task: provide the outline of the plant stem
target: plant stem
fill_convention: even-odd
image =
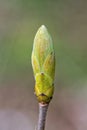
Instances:
[[[39,103],[39,114],[38,125],[37,130],[45,130],[45,125],[47,112],[49,104],[43,104]]]

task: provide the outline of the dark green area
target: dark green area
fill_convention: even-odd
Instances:
[[[87,31],[87,17],[86,19],[87,13],[86,4],[87,2],[83,0],[83,1],[74,0],[74,1],[69,0],[65,1],[55,0],[43,0],[45,1],[40,0],[34,1],[36,0],[11,0],[13,1],[7,0],[9,1],[1,1],[0,3],[2,12],[0,26],[0,35],[1,33],[0,40],[0,84],[8,83],[9,82],[18,80],[22,82],[26,82],[25,78],[30,80],[28,81],[31,82],[30,78],[31,79],[33,75],[32,71],[31,62],[31,55],[33,44],[33,40],[36,32],[39,27],[43,24],[47,27],[53,39],[56,57],[56,76],[55,83],[60,85],[66,85],[72,84],[78,81],[78,80],[87,79],[87,35],[86,37]]]

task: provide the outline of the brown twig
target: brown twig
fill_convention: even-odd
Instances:
[[[45,125],[47,112],[49,104],[43,104],[39,103],[39,114],[38,125],[37,130],[45,130]]]

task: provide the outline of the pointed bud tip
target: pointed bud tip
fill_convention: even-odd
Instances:
[[[41,32],[47,32],[47,29],[45,25],[41,25],[41,27],[39,28]]]
[[[41,25],[42,30],[43,29],[46,29],[45,25]]]

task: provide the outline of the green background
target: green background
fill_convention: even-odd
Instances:
[[[36,33],[39,27],[44,24],[47,28],[52,37],[55,50],[56,60],[55,88],[54,97],[52,103],[53,108],[48,111],[50,111],[47,128],[58,130],[54,127],[57,126],[56,115],[55,113],[59,113],[58,109],[62,101],[66,103],[65,97],[73,99],[78,96],[78,100],[86,94],[87,80],[87,23],[87,1],[85,0],[35,0],[0,0],[0,92],[1,94],[0,99],[1,103],[0,108],[4,109],[8,108],[20,110],[27,112],[32,110],[32,114],[30,120],[34,120],[33,130],[36,122],[37,118],[38,111],[37,102],[33,93],[34,91],[34,78],[31,63],[31,55],[33,44],[33,40]],[[52,116],[51,113],[55,107],[55,112]],[[36,116],[33,117],[33,111],[36,111]],[[69,94],[69,97],[65,96],[67,93]],[[53,123],[52,119],[55,119],[55,122]],[[54,118],[51,117],[55,114]],[[27,104],[30,103],[31,105]],[[30,117],[30,112],[29,115]]]

